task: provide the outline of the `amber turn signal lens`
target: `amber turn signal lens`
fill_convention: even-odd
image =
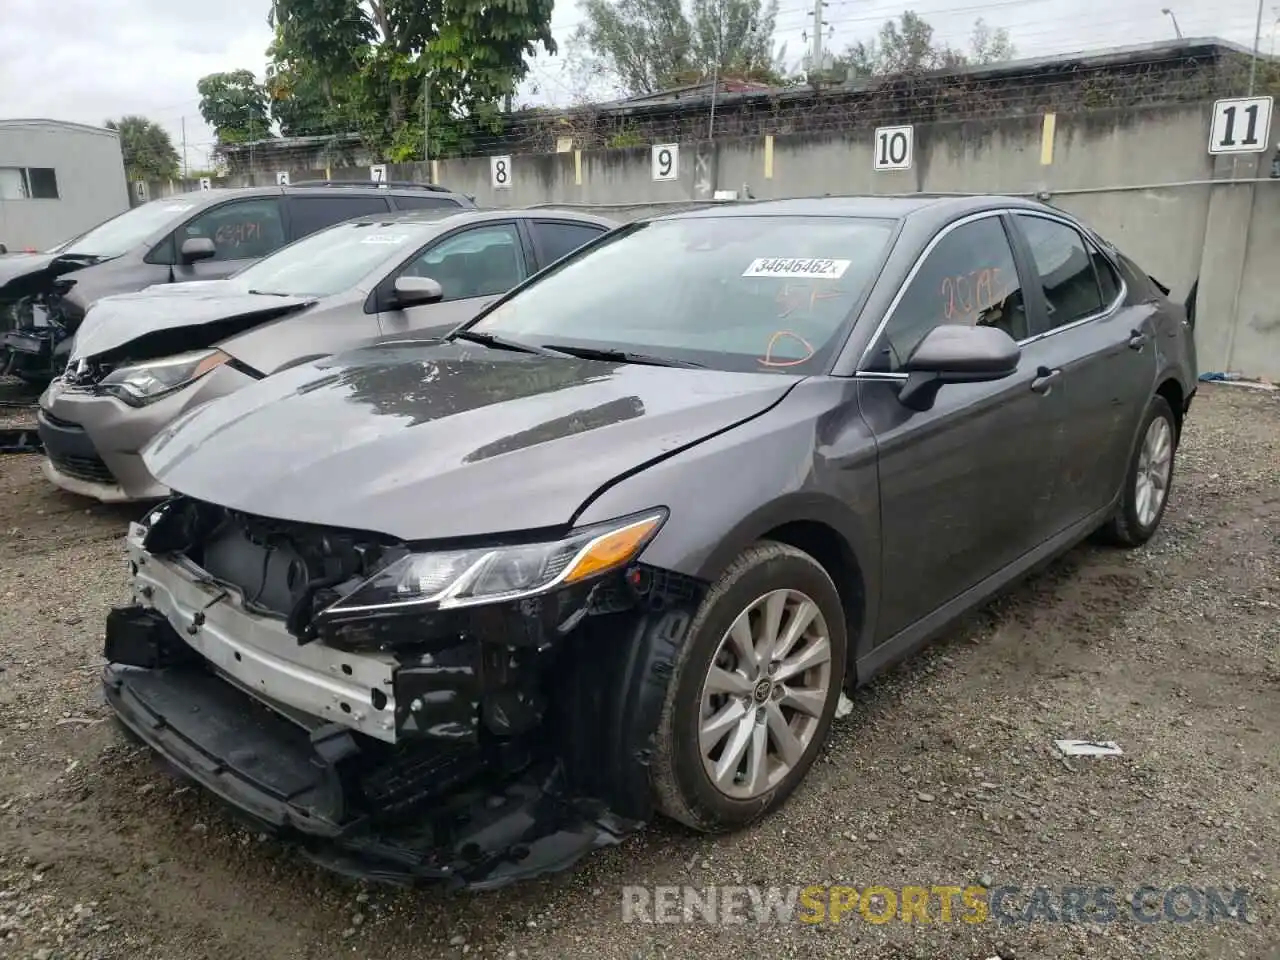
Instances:
[[[568,583],[578,582],[622,565],[634,558],[661,524],[662,516],[650,516],[601,536],[588,544],[580,553],[568,571],[563,582]]]

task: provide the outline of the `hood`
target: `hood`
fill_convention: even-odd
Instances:
[[[0,256],[0,300],[14,299],[31,295],[44,287],[57,275],[56,271],[50,269],[58,255],[51,253],[9,253]]]
[[[515,353],[451,342],[434,345],[389,345],[348,353],[284,371],[188,412],[163,429],[142,454],[150,471],[173,491],[259,516],[379,533],[410,541],[455,538],[566,525],[593,494],[612,481],[768,410],[802,378],[770,373],[738,373],[657,367]]]
[[[316,302],[316,298],[254,294],[228,280],[217,280],[155,285],[138,292],[107,296],[92,305],[77,331],[72,359],[104,359],[124,352],[160,355],[156,349],[172,353],[184,349],[177,337],[163,335],[190,328],[214,328],[219,339],[246,328],[305,308]],[[202,330],[200,339],[187,349],[196,349],[209,342],[209,330]],[[139,342],[145,338],[154,342],[153,349],[147,349]]]

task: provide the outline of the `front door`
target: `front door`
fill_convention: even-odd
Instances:
[[[1131,301],[1117,271],[1105,255],[1070,223],[1047,214],[1018,212],[1012,219],[1036,277],[1028,297],[1037,350],[1045,355],[1047,364],[1061,370],[1061,397],[1064,408],[1063,458],[1048,490],[1055,533],[1106,507],[1117,494],[1124,479],[1137,430],[1154,386],[1157,364],[1152,322],[1155,305]]]
[[[174,280],[183,281],[223,279],[278,249],[286,243],[287,237],[278,197],[264,196],[231,201],[205,210],[177,229],[174,234]],[[193,238],[208,238],[214,242],[215,253],[213,257],[190,264],[182,263],[181,248],[184,241]]]
[[[1022,556],[1042,541],[1045,531],[1037,518],[1042,485],[1056,467],[1059,440],[1054,383],[1041,347],[1028,343],[1015,374],[991,383],[944,385],[930,411],[912,411],[896,399],[904,377],[901,367],[920,340],[937,325],[951,323],[999,326],[1019,342],[1030,338],[1029,322],[1017,266],[1001,215],[994,213],[964,220],[945,229],[910,281],[858,374],[861,413],[877,441],[881,514],[881,591],[875,643],[884,642]]]
[[[379,315],[379,322],[384,336],[428,330],[444,333],[473,318],[484,308],[529,276],[519,231],[513,222],[483,224],[450,234],[428,246],[387,280],[387,294],[398,276],[428,277],[440,283],[444,293],[443,299],[437,303],[401,308],[383,309]],[[391,298],[385,295],[382,300],[387,303]]]

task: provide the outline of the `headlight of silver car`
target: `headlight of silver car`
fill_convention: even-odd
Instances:
[[[134,406],[146,405],[198,379],[231,359],[228,355],[218,350],[203,350],[184,353],[161,359],[118,368],[105,377],[100,385],[103,390]]]
[[[666,510],[657,510],[582,529],[556,541],[433,552],[412,552],[397,559],[321,612],[320,616],[382,611],[418,606],[448,609],[525,598],[592,579],[630,563],[650,542],[666,518]]]

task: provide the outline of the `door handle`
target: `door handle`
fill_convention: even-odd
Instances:
[[[1041,394],[1047,394],[1050,390],[1053,384],[1061,376],[1061,368],[1050,370],[1044,367],[1040,367],[1037,372],[1037,377],[1032,381],[1031,386],[1032,391]]]
[[[1142,351],[1149,340],[1149,335],[1135,329],[1131,332],[1131,336],[1128,342],[1129,347],[1137,351]]]

